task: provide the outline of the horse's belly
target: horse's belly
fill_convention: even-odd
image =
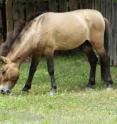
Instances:
[[[55,47],[55,50],[68,50],[76,48],[80,46],[82,44],[75,45],[77,44],[70,46],[72,45],[68,45],[67,43],[67,45],[64,43],[63,43],[60,45]]]
[[[89,39],[88,36],[89,38],[88,33],[89,32],[85,29],[80,31],[78,30],[76,30],[75,29],[71,31],[69,30],[63,32],[63,31],[57,33],[56,40],[55,38],[56,49],[59,50],[65,50],[72,49],[78,47],[85,41]]]
[[[85,40],[84,38],[84,40],[80,41],[82,40],[78,41],[72,41],[74,40],[70,41],[72,40],[63,41],[59,41],[56,45],[56,50],[67,50],[76,48],[80,46]]]

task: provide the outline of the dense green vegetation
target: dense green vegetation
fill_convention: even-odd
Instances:
[[[89,76],[89,65],[86,58],[81,55],[75,56],[61,57],[55,57],[55,70],[56,80],[58,84],[58,92],[54,97],[49,96],[50,82],[47,70],[46,65],[45,59],[42,59],[38,67],[38,69],[34,78],[32,88],[28,94],[20,92],[26,80],[28,73],[29,63],[22,64],[21,69],[21,73],[20,78],[13,90],[11,94],[7,95],[0,95],[0,124],[116,124],[117,122],[117,89],[116,91],[117,85],[117,71],[116,67],[111,67],[112,76],[114,81],[114,91],[107,91],[104,84],[100,78],[100,69],[98,64],[97,68],[96,81],[97,82],[96,87],[92,90],[86,90],[85,87],[87,83]]]

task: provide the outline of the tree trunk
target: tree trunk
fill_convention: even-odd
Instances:
[[[2,22],[3,34],[3,39],[5,42],[6,38],[6,31],[7,33],[6,24],[6,15],[5,4],[5,0],[2,0],[4,1],[0,4],[2,4],[1,7],[1,17],[2,15],[1,19],[2,17]]]

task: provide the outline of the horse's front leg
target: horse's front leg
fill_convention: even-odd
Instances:
[[[39,62],[40,56],[38,55],[33,55],[32,57],[31,64],[29,72],[27,81],[26,81],[25,85],[22,90],[23,91],[28,92],[29,89],[31,89],[31,86],[34,74],[35,74],[36,69]]]
[[[49,50],[51,49],[46,49],[45,54],[47,62],[48,72],[50,76],[51,82],[51,88],[50,95],[54,95],[56,93],[57,89],[57,85],[55,81],[54,70],[54,62],[53,58],[54,54],[53,51]]]

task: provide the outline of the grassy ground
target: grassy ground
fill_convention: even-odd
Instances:
[[[89,66],[85,57],[77,56],[59,57],[55,57],[55,70],[56,80],[58,84],[58,93],[52,97],[48,95],[50,87],[50,83],[48,73],[46,67],[46,63],[44,59],[41,62],[39,66],[33,81],[33,85],[31,91],[27,94],[22,93],[21,90],[26,80],[28,73],[29,63],[24,63],[21,68],[21,75],[19,80],[17,84],[10,95],[0,95],[0,124],[117,124],[117,68],[111,67],[112,76],[114,81],[114,91],[107,91],[103,83],[100,78],[100,69],[97,65],[97,72],[96,79],[97,83],[95,89],[91,90],[92,91],[85,90],[85,86],[87,83],[89,76]]]

